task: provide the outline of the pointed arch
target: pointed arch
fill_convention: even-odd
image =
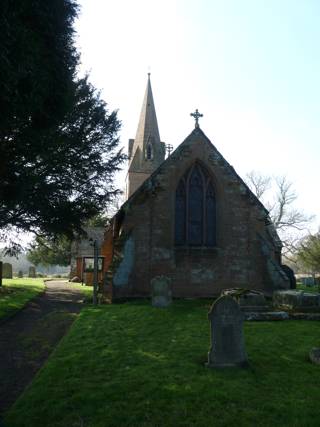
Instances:
[[[175,244],[178,246],[207,246],[212,247],[216,245],[216,200],[213,182],[207,171],[198,163],[195,163],[180,180],[176,189],[175,202]]]

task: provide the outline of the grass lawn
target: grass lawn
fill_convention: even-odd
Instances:
[[[81,313],[66,336],[31,385],[10,410],[4,421],[5,427],[53,427],[166,426],[320,426],[320,366],[311,365],[307,357],[310,347],[320,346],[320,322],[308,321],[261,322],[246,322],[245,327],[246,345],[251,367],[247,369],[212,370],[205,367],[209,342],[208,301],[177,301],[168,309],[153,309],[147,301],[97,307],[87,306]]]
[[[24,307],[29,301],[40,293],[45,290],[44,281],[47,279],[39,278],[20,278],[18,279],[3,279],[3,285],[0,289],[0,321],[16,312]],[[86,301],[92,302],[92,294],[93,292],[92,287],[82,285],[77,283],[69,283],[70,288],[81,290],[85,297]],[[56,280],[65,280],[63,279],[53,279]]]
[[[17,279],[3,279],[3,285],[0,289],[0,320],[10,315],[19,310],[31,299],[40,293],[44,290],[44,283],[42,278],[21,278]]]

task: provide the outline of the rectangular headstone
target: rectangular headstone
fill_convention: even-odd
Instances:
[[[155,276],[151,281],[152,304],[152,306],[157,307],[168,307],[172,302],[171,279],[165,276]]]
[[[211,347],[208,354],[208,361],[207,366],[216,368],[225,367],[240,367],[247,366],[247,355],[245,349],[243,330],[243,321],[244,317],[237,302],[231,296],[222,296],[215,301],[208,314],[211,330]]]

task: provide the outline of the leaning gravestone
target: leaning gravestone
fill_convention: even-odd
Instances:
[[[267,302],[263,292],[252,290],[240,288],[233,288],[231,289],[226,289],[220,293],[222,296],[227,295],[233,298],[239,305],[242,311],[247,312],[265,312],[269,310]]]
[[[152,306],[157,307],[168,307],[172,302],[171,279],[171,278],[164,276],[155,276],[151,281],[152,302]]]
[[[29,268],[29,272],[28,277],[31,278],[35,278],[36,276],[36,270],[34,266],[30,266]]]
[[[12,279],[13,275],[12,270],[12,264],[8,263],[3,263],[3,269],[2,276],[3,278]]]
[[[222,296],[214,302],[208,314],[211,330],[211,347],[208,354],[208,361],[207,366],[215,368],[230,367],[242,367],[247,366],[247,355],[245,349],[243,330],[243,314],[237,302],[231,296]]]

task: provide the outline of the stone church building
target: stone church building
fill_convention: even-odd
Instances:
[[[103,293],[112,300],[123,298],[150,296],[150,282],[155,276],[164,275],[171,278],[173,297],[210,297],[218,295],[223,289],[237,287],[258,290],[270,294],[276,289],[290,288],[289,279],[281,267],[281,242],[269,218],[267,210],[250,190],[201,129],[198,122],[200,115],[197,110],[193,115],[195,119],[195,127],[174,152],[165,159],[165,145],[160,138],[150,80],[149,76],[135,139],[129,140],[129,162],[126,185],[127,199],[114,217],[105,233],[100,255],[104,256],[103,277]]]

